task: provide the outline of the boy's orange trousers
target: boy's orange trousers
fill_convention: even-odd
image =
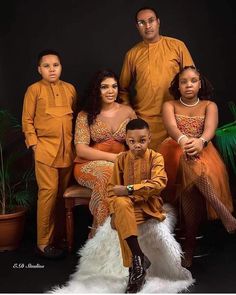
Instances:
[[[138,202],[134,204],[129,197],[124,196],[120,196],[115,198],[113,202],[114,214],[114,222],[116,229],[118,233],[120,244],[123,260],[123,265],[126,267],[130,267],[132,264],[132,254],[127,243],[125,239],[131,236],[138,236],[138,227],[137,225],[142,223],[152,217],[147,214],[138,206]]]
[[[37,245],[47,245],[56,242],[60,242],[65,236],[65,208],[64,203],[63,194],[68,185],[72,171],[72,167],[60,168],[54,168],[37,161],[35,161],[35,171],[38,188],[37,215]]]

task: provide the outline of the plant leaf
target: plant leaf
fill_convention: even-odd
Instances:
[[[231,167],[235,175],[236,175],[236,122],[232,122],[232,123],[224,125],[216,130],[216,143],[219,150],[224,160],[226,165],[229,167]]]

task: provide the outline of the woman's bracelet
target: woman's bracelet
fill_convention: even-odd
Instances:
[[[187,138],[187,136],[182,134],[183,135],[179,136],[178,140],[177,138],[177,143],[179,144],[181,139],[185,137]]]

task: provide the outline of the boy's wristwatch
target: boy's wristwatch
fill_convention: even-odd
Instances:
[[[128,185],[126,186],[128,193],[128,195],[132,195],[134,190],[134,186],[132,185]]]

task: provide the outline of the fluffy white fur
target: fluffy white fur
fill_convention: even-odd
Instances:
[[[79,252],[81,258],[77,270],[71,277],[69,282],[63,287],[55,287],[50,293],[124,293],[127,284],[128,276],[128,269],[123,267],[117,232],[110,227],[110,218],[108,218],[103,226],[101,226],[93,239],[88,240],[84,247]],[[187,289],[194,281],[190,272],[181,266],[181,256],[182,254],[180,246],[176,241],[172,234],[176,220],[173,210],[169,205],[164,205],[167,212],[167,217],[164,222],[159,222],[152,219],[145,223],[139,226],[139,240],[142,250],[148,257],[152,263],[147,275],[145,284],[140,293],[176,293]]]

